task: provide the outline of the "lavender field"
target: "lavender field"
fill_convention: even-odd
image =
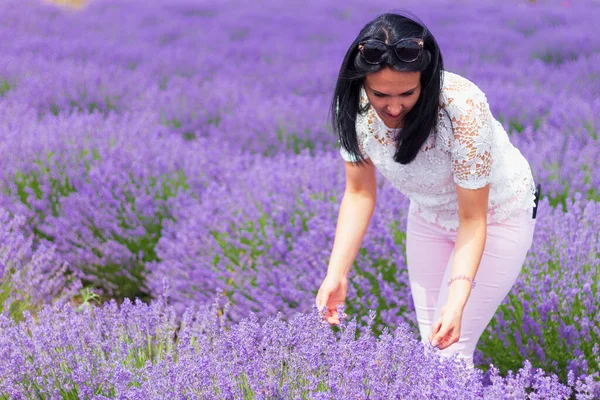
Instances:
[[[600,34],[599,0],[323,1],[89,0],[74,8],[40,0],[2,0],[0,10],[0,399],[560,399],[600,399]],[[350,275],[345,318],[338,327],[321,323],[313,301],[327,269],[346,177],[338,143],[326,119],[343,54],[362,26],[380,13],[406,10],[419,16],[439,41],[446,69],[471,79],[485,92],[492,111],[529,163],[542,192],[534,241],[519,279],[478,342],[473,371],[454,359],[441,359],[434,348],[419,343],[419,333],[406,270],[405,229],[409,201],[378,173],[378,205]]]

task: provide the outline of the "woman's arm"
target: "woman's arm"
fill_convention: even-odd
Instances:
[[[329,263],[327,275],[347,277],[364,237],[374,210],[376,202],[376,181],[375,166],[367,159],[363,168],[350,162],[345,161],[346,179],[346,188],[341,202],[333,247]]]
[[[489,183],[480,189],[466,189],[456,185],[458,200],[459,226],[455,243],[451,277],[462,274],[471,278],[475,278],[481,259],[485,245],[487,229],[487,218],[489,191]],[[453,282],[449,288],[447,304],[451,307],[463,310],[471,291],[471,282],[459,279]]]

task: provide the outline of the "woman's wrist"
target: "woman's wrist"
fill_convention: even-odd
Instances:
[[[472,289],[470,281],[462,280],[456,280],[449,286],[447,303],[448,307],[455,309],[460,309],[461,313],[464,310]]]
[[[339,270],[333,270],[327,272],[326,278],[343,279],[347,279],[348,275],[348,273],[342,270],[338,271]]]

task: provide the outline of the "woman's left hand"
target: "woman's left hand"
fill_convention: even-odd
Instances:
[[[440,350],[447,348],[458,341],[460,337],[460,331],[463,312],[463,308],[454,307],[447,304],[441,309],[441,318],[432,326],[432,332],[429,337],[430,342],[434,347],[438,345]]]

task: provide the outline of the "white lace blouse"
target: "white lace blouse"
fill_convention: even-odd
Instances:
[[[448,230],[458,229],[458,201],[455,184],[468,189],[478,189],[490,183],[487,224],[501,222],[515,215],[522,210],[532,210],[534,206],[535,185],[529,164],[517,148],[512,145],[504,128],[492,115],[485,95],[474,83],[454,73],[444,71],[443,84],[440,100],[439,122],[420,150],[417,156],[411,163],[403,165],[392,160],[395,150],[393,138],[397,130],[387,127],[371,106],[366,113],[357,115],[356,124],[357,137],[361,151],[365,158],[370,158],[377,169],[400,191],[410,199],[409,211]],[[345,161],[357,161],[342,145],[339,152]],[[368,104],[368,97],[362,86],[360,100],[362,108]]]

